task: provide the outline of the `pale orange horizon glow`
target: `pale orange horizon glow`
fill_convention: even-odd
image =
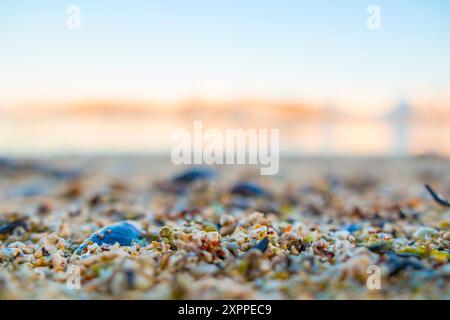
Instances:
[[[42,100],[30,100],[24,99],[20,102],[5,103],[6,99],[0,99],[0,111],[4,114],[22,114],[43,115],[55,113],[74,114],[98,114],[118,113],[127,114],[131,116],[135,113],[137,115],[154,112],[165,112],[169,113],[187,109],[208,110],[243,108],[251,110],[270,111],[272,107],[274,112],[298,114],[327,112],[332,111],[345,116],[368,118],[374,118],[382,116],[393,110],[401,103],[407,103],[417,113],[431,115],[434,111],[438,118],[448,114],[450,116],[450,89],[434,94],[429,91],[420,91],[410,99],[400,100],[388,95],[381,94],[371,99],[367,99],[368,92],[357,92],[352,96],[343,93],[331,99],[307,98],[303,99],[283,98],[248,97],[216,97],[205,95],[199,95],[178,99],[163,99],[131,97],[75,98],[58,98]]]

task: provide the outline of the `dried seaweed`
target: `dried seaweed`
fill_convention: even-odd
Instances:
[[[438,194],[428,185],[425,185],[425,187],[427,190],[431,195],[436,202],[442,206],[450,208],[450,201],[445,200]]]

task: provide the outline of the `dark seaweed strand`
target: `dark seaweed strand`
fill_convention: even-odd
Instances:
[[[427,190],[431,195],[436,202],[442,206],[450,208],[450,201],[445,200],[438,194],[428,185],[425,185],[425,187]]]

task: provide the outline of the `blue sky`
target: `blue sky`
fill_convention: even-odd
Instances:
[[[303,99],[332,104],[339,101],[358,107],[369,109],[396,99],[409,99],[421,92],[431,95],[450,89],[450,1],[436,0],[357,1],[353,0],[330,1],[192,0],[104,1],[39,1],[1,0],[0,5],[0,77],[1,105],[11,105],[18,102],[57,99],[63,100],[107,98],[176,100],[194,96],[218,98],[258,97],[278,99]],[[71,31],[66,28],[67,8],[72,3],[81,8],[81,30]],[[367,8],[372,3],[381,8],[381,30],[370,30],[366,28]]]

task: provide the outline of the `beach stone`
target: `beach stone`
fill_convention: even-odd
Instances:
[[[428,227],[421,227],[414,232],[413,236],[415,239],[424,240],[428,240],[437,235],[438,235],[438,231],[436,229]]]

